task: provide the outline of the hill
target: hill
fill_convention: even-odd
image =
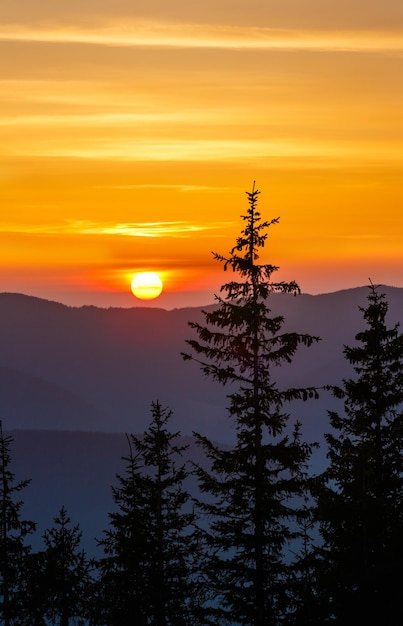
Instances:
[[[195,363],[184,363],[179,353],[187,348],[185,340],[193,335],[187,321],[202,320],[201,308],[187,308],[168,311],[154,308],[104,309],[91,306],[73,307],[19,294],[0,293],[0,370],[1,416],[7,429],[47,429],[110,432],[138,432],[147,427],[151,401],[157,400],[174,410],[173,427],[188,436],[196,429],[217,440],[228,442],[233,441],[233,431],[225,411],[227,390],[203,377]],[[284,385],[310,385],[335,384],[350,373],[342,354],[343,344],[353,344],[355,334],[362,326],[362,317],[357,307],[366,305],[367,287],[314,296],[304,294],[300,296],[276,295],[271,297],[273,312],[285,316],[285,329],[319,335],[322,340],[309,349],[301,348],[291,366],[279,368],[276,377]],[[319,402],[302,404],[290,409],[303,419],[308,432],[321,430],[330,398],[323,393]],[[390,324],[403,318],[403,289],[384,287],[390,306]]]

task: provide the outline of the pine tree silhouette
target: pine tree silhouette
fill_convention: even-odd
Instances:
[[[25,590],[27,582],[26,577],[26,563],[30,550],[30,546],[25,544],[27,536],[35,530],[35,522],[21,519],[21,509],[23,502],[18,499],[20,492],[29,485],[30,480],[26,480],[16,483],[14,473],[10,470],[11,460],[11,445],[13,441],[12,436],[4,436],[1,419],[0,422],[0,618],[3,626],[21,626],[26,623],[26,605]]]
[[[403,622],[403,611],[401,601],[401,570],[403,559],[403,541],[402,537],[403,507],[403,336],[399,331],[399,325],[388,328],[386,321],[388,303],[384,294],[371,283],[366,308],[360,307],[367,327],[356,335],[357,344],[344,349],[345,357],[354,369],[355,377],[343,381],[343,385],[332,389],[335,396],[344,402],[344,411],[329,413],[332,432],[327,435],[329,467],[317,484],[317,511],[323,542],[319,580],[322,582],[327,620],[345,626],[359,623],[368,624],[396,625]]]
[[[269,229],[279,220],[263,221],[257,207],[259,192],[254,186],[248,194],[248,212],[242,217],[245,226],[228,256],[214,253],[214,258],[223,264],[224,270],[232,271],[237,278],[221,286],[221,295],[216,297],[217,305],[212,311],[204,312],[205,324],[189,323],[199,338],[187,340],[191,350],[182,357],[198,362],[204,374],[223,384],[231,384],[229,412],[236,425],[237,440],[234,449],[225,451],[202,435],[197,436],[211,463],[211,471],[199,469],[200,489],[209,497],[199,505],[210,522],[205,535],[207,556],[205,569],[211,592],[210,603],[206,603],[205,624],[239,624],[251,626],[274,626],[280,623],[288,609],[287,584],[289,569],[285,561],[286,544],[297,539],[299,532],[295,524],[298,517],[303,515],[303,498],[306,487],[306,473],[311,447],[302,441],[299,422],[291,426],[284,405],[291,400],[317,397],[316,388],[280,389],[275,381],[276,367],[291,362],[299,346],[309,346],[319,339],[308,334],[282,331],[283,317],[271,315],[270,298],[272,293],[298,294],[300,290],[296,282],[273,282],[272,277],[279,267],[269,264],[258,264],[259,254],[265,245]]]
[[[100,562],[101,622],[113,626],[131,626],[135,624],[151,624],[155,626],[191,626],[196,622],[193,615],[196,603],[196,587],[194,580],[192,560],[194,556],[192,533],[194,514],[188,506],[190,500],[184,484],[189,472],[180,458],[187,447],[176,444],[179,433],[169,432],[168,425],[172,413],[157,402],[152,404],[152,419],[149,427],[142,438],[132,435],[128,437],[129,454],[126,458],[126,473],[118,478],[118,486],[113,487],[113,497],[117,509],[110,514],[110,525],[100,543],[106,555]]]

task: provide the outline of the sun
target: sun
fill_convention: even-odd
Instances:
[[[157,298],[161,294],[163,287],[162,281],[156,272],[143,272],[135,275],[131,283],[131,290],[135,297],[144,300],[149,300]]]

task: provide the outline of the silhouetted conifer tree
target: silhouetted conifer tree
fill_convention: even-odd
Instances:
[[[21,519],[21,509],[23,502],[18,499],[19,493],[28,486],[30,480],[26,480],[16,483],[14,473],[10,470],[11,458],[11,449],[12,437],[3,435],[2,423],[0,420],[0,623],[4,626],[20,626],[26,623],[25,589],[26,583],[25,569],[26,561],[31,548],[25,544],[26,537],[35,530],[34,522]]]
[[[86,557],[84,550],[80,548],[82,534],[78,525],[73,526],[65,508],[63,506],[54,520],[54,526],[46,531],[43,536],[45,547],[44,551],[36,555],[37,565],[31,568],[31,573],[34,577],[31,584],[32,606],[38,624],[42,622],[54,626],[80,626],[86,623],[85,618],[88,611],[87,599],[90,595],[92,578],[90,561]]]
[[[283,316],[273,316],[270,307],[270,295],[276,293],[299,294],[299,286],[294,282],[272,282],[272,275],[279,268],[269,264],[258,264],[259,252],[265,245],[269,227],[277,223],[279,218],[263,222],[257,208],[259,191],[254,188],[247,193],[249,208],[244,216],[245,226],[228,257],[214,253],[214,258],[223,264],[225,270],[232,270],[239,278],[221,286],[221,296],[216,296],[217,307],[205,314],[205,324],[189,323],[198,335],[198,340],[188,340],[193,352],[182,356],[198,362],[205,374],[223,384],[232,383],[236,389],[230,393],[229,415],[235,420],[237,439],[234,449],[228,451],[221,449],[206,438],[197,436],[211,462],[211,471],[199,470],[200,487],[212,500],[200,505],[211,521],[206,537],[208,555],[206,571],[212,595],[210,605],[206,607],[205,624],[240,624],[250,626],[274,626],[281,623],[288,610],[287,586],[288,570],[284,556],[287,545],[301,534],[295,523],[304,513],[304,493],[306,489],[306,466],[311,450],[310,446],[302,442],[299,422],[292,429],[284,405],[287,401],[317,397],[315,388],[280,390],[275,380],[275,367],[291,362],[299,345],[309,346],[318,338],[295,332],[282,332]]]
[[[176,446],[175,441],[179,434],[170,432],[167,426],[172,413],[157,403],[152,403],[152,418],[149,428],[141,439],[133,435],[128,437],[130,453],[125,460],[127,464],[125,476],[118,476],[118,486],[113,487],[113,498],[118,510],[109,514],[110,526],[100,543],[106,555],[100,562],[99,606],[100,612],[99,623],[115,626],[149,625],[158,626],[190,626],[195,622],[192,615],[196,599],[192,572],[193,540],[191,534],[194,516],[189,506],[189,496],[183,485],[188,473],[184,464],[177,465],[186,446]]]
[[[397,625],[403,623],[403,607],[401,593],[403,554],[403,339],[398,325],[388,329],[386,322],[388,303],[384,295],[371,283],[367,308],[360,307],[367,327],[356,335],[357,345],[343,349],[345,356],[354,369],[356,377],[344,380],[342,387],[333,387],[334,396],[344,400],[344,411],[330,413],[330,421],[333,431],[327,435],[329,466],[318,485],[317,510],[323,541],[321,568],[319,574],[327,618],[322,621],[344,626],[363,624]]]
[[[319,589],[320,585],[318,579],[320,572],[317,566],[317,542],[318,528],[314,518],[314,508],[311,497],[307,494],[305,512],[300,522],[301,538],[299,549],[293,553],[294,559],[292,570],[288,582],[288,592],[289,608],[286,622],[288,626],[323,626],[323,612]]]

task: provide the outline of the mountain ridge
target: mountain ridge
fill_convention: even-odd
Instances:
[[[188,436],[195,430],[217,440],[229,443],[234,440],[234,431],[226,411],[228,388],[223,388],[203,376],[196,364],[183,362],[180,353],[187,350],[186,340],[194,336],[188,321],[203,321],[202,307],[189,307],[169,310],[143,307],[122,308],[112,307],[107,309],[89,305],[73,307],[52,301],[21,294],[0,293],[0,391],[2,399],[2,418],[8,429],[50,429],[110,432],[141,432],[147,426],[151,401],[158,400],[173,411],[173,428]],[[319,335],[322,341],[310,348],[300,347],[292,365],[278,368],[274,374],[282,386],[294,386],[338,384],[349,372],[343,356],[343,344],[353,344],[355,335],[364,323],[358,307],[366,305],[367,286],[318,295],[302,294],[296,297],[285,294],[274,294],[270,296],[273,313],[285,316],[284,330]],[[308,433],[317,431],[328,403],[334,401],[323,393],[319,402],[297,405]],[[403,321],[403,288],[383,286],[390,305],[389,319],[391,324]]]

